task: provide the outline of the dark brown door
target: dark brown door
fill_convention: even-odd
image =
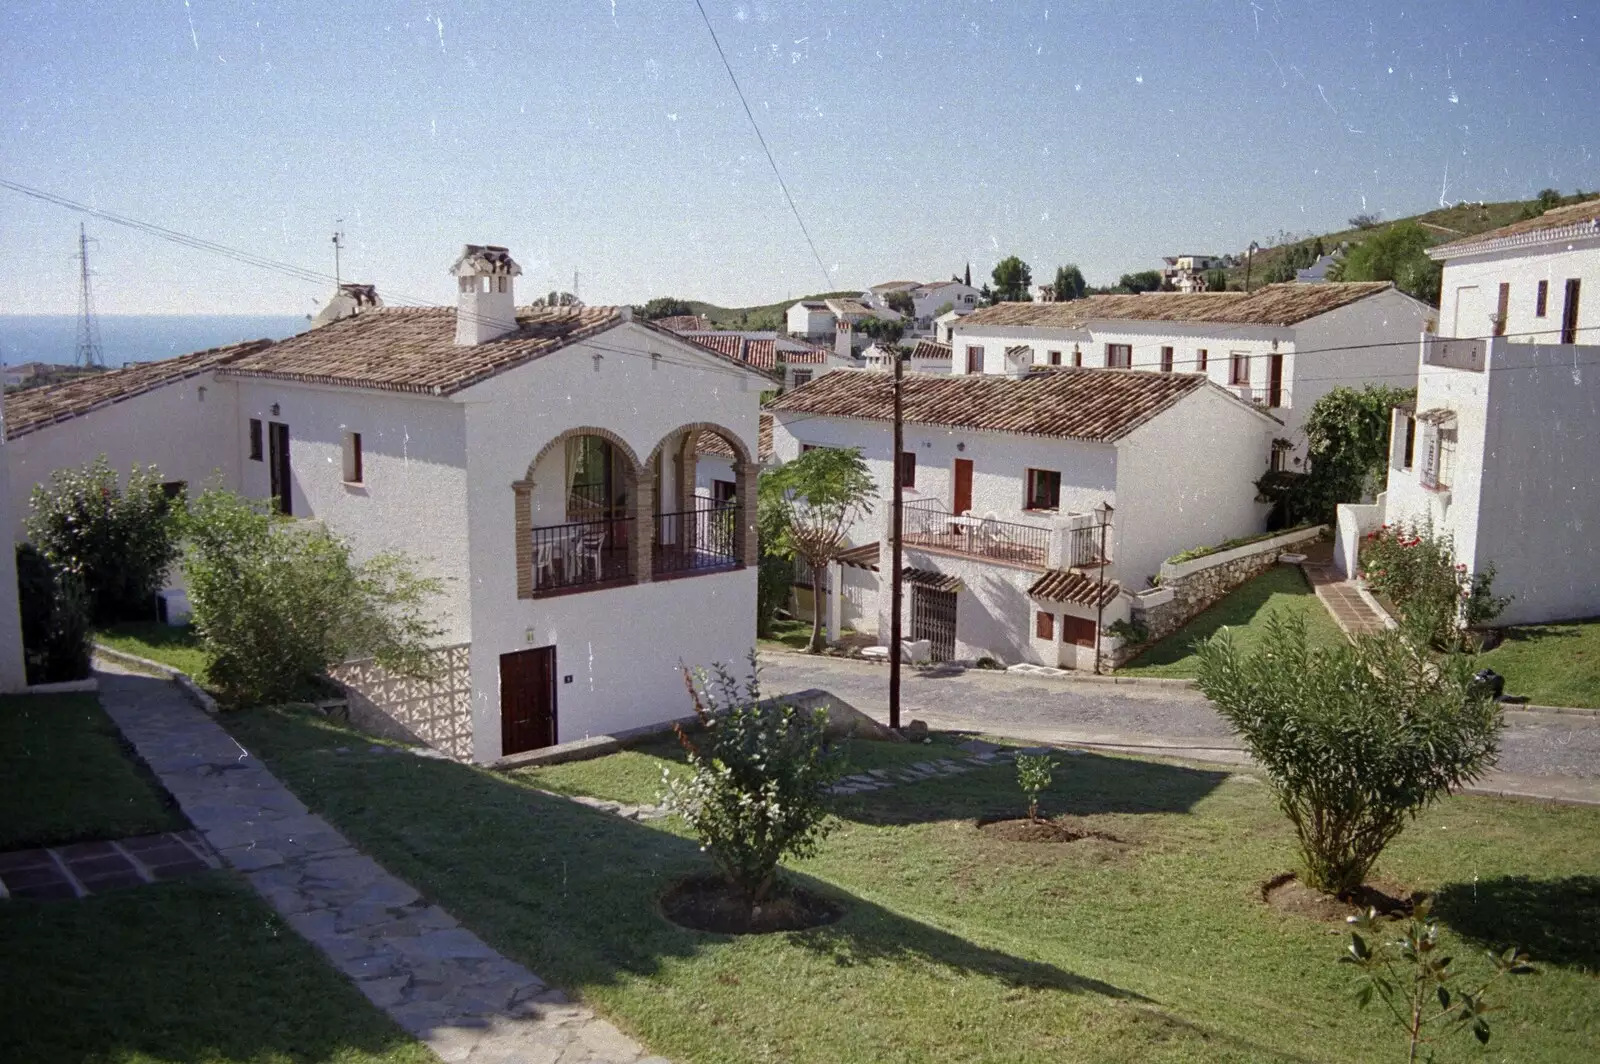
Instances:
[[[1560,343],[1564,345],[1576,344],[1579,317],[1580,279],[1575,278],[1566,280],[1565,294]]]
[[[957,592],[936,590],[913,583],[911,597],[911,639],[916,640],[928,639],[930,643],[932,660],[936,662],[953,660],[955,653]]]
[[[1269,383],[1268,406],[1272,408],[1282,407],[1283,361],[1283,354],[1275,353],[1270,356],[1269,365]]]
[[[500,655],[500,689],[502,724],[502,756],[555,745],[557,740],[556,679],[556,647],[550,646]]]
[[[972,506],[972,490],[973,460],[956,459],[954,463],[954,486],[952,504],[952,512],[957,515],[965,513]]]
[[[269,446],[269,467],[271,483],[271,495],[276,500],[280,512],[286,516],[292,515],[290,466],[289,429],[287,424],[272,422],[268,424]]]

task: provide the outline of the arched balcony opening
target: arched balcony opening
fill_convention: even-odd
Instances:
[[[610,431],[580,427],[562,434],[540,451],[525,480],[514,484],[519,597],[527,597],[629,583],[641,579],[640,548],[650,542],[651,530],[640,527],[639,513],[651,500],[642,497],[637,459],[624,441]]]
[[[646,461],[646,479],[654,488],[652,580],[734,569],[753,562],[756,470],[742,441],[731,431],[712,424],[691,424],[668,433]]]

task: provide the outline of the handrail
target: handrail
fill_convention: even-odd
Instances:
[[[738,564],[738,505],[734,503],[709,503],[695,508],[655,515],[655,572],[661,574],[731,566]]]
[[[632,542],[635,519],[630,516],[530,528],[533,589],[538,593],[630,578],[634,577]]]

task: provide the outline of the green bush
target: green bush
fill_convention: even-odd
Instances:
[[[125,488],[103,455],[81,468],[61,469],[52,474],[50,484],[34,487],[27,527],[29,539],[55,568],[79,577],[87,594],[93,619],[98,625],[151,617],[155,611],[154,597],[179,552],[178,528],[182,507],[168,499],[155,466],[131,469]]]
[[[88,597],[78,576],[53,565],[31,544],[21,544],[16,548],[19,606],[26,677],[28,683],[51,683],[84,679],[89,675],[90,653]]]
[[[825,742],[826,710],[807,712],[779,703],[761,704],[753,656],[751,676],[741,685],[722,665],[686,678],[696,715],[705,730],[695,738],[678,728],[691,771],[686,777],[663,771],[663,801],[684,817],[721,874],[756,906],[770,894],[781,858],[808,856],[829,830],[828,789],[839,774],[840,758]]]
[[[1476,574],[1468,574],[1465,564],[1455,562],[1451,537],[1434,535],[1430,522],[1419,525],[1385,525],[1365,537],[1360,544],[1359,562],[1363,577],[1372,589],[1395,603],[1403,631],[1421,644],[1450,653],[1468,647],[1472,629],[1487,624],[1501,613],[1510,598],[1492,595],[1493,565]]]
[[[1422,808],[1454,788],[1477,779],[1494,761],[1503,720],[1499,706],[1472,679],[1473,661],[1459,654],[1436,661],[1412,642],[1390,631],[1331,648],[1310,648],[1303,621],[1272,616],[1257,651],[1243,654],[1224,628],[1199,648],[1198,686],[1241,737],[1270,780],[1280,805],[1295,827],[1303,861],[1302,878],[1309,887],[1341,895],[1362,884],[1383,849]]]
[[[188,545],[185,568],[194,624],[210,659],[208,673],[225,702],[236,705],[289,699],[303,695],[333,664],[368,655],[390,671],[425,677],[431,673],[430,645],[441,632],[424,614],[425,603],[441,589],[438,581],[417,576],[406,557],[388,553],[357,564],[346,544],[317,523],[297,523],[271,515],[261,504],[215,487],[197,497],[186,525]]]
[[[1027,800],[1027,814],[1029,819],[1038,820],[1039,795],[1051,786],[1053,780],[1052,771],[1056,764],[1050,756],[1045,754],[1019,754],[1016,759],[1018,783]]]

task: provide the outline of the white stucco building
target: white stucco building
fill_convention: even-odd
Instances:
[[[211,475],[298,518],[318,520],[351,542],[358,557],[401,550],[446,588],[432,609],[442,629],[439,679],[423,684],[355,665],[341,678],[420,737],[456,756],[486,763],[505,754],[684,716],[680,665],[743,660],[752,640],[755,594],[754,480],[759,396],[772,380],[748,365],[634,319],[627,308],[516,308],[513,289],[519,269],[504,248],[471,245],[455,263],[456,307],[366,308],[285,341],[247,345],[97,377],[98,393],[47,388],[29,409],[27,467],[10,497],[62,465],[81,464],[104,450],[116,465],[151,462],[194,486]],[[722,441],[734,491],[721,501],[697,493],[699,441],[708,434]]]
[[[777,387],[785,390],[800,386],[832,370],[855,365],[854,360],[840,357],[829,347],[821,346],[770,331],[686,330],[674,330],[679,335],[770,376]]]
[[[909,344],[899,345],[905,349],[905,370],[911,372],[949,375],[951,365],[951,346],[926,339],[922,339]],[[874,343],[862,351],[862,359],[866,369],[884,372],[893,372],[893,357]]]
[[[944,308],[949,305],[948,313],[967,314],[976,308],[981,299],[980,291],[959,280],[929,282],[895,281],[878,285],[862,293],[861,302],[875,309],[888,309],[887,299],[892,293],[902,292],[910,296],[913,306],[909,324],[913,330],[924,331],[932,329],[936,318],[947,312]]]
[[[1513,598],[1496,623],[1517,624],[1600,616],[1600,350],[1600,306],[1583,307],[1583,292],[1600,290],[1600,200],[1593,200],[1430,250],[1444,265],[1441,331],[1423,338],[1418,355],[1418,394],[1414,410],[1396,410],[1386,493],[1376,507],[1340,507],[1340,559],[1347,571],[1354,571],[1359,537],[1380,523],[1431,522],[1435,532],[1451,536],[1457,559],[1475,574],[1494,568],[1493,591]]]
[[[1267,469],[1272,439],[1283,427],[1270,415],[1199,376],[1069,368],[1034,369],[1019,377],[911,375],[904,381],[904,451],[897,465],[907,497],[903,550],[906,573],[905,635],[933,640],[936,656],[1092,668],[1097,632],[1130,615],[1131,595],[1145,588],[1166,558],[1181,550],[1262,531],[1266,508],[1256,501],[1255,481]],[[844,623],[860,630],[887,632],[887,585],[889,504],[896,464],[891,455],[892,384],[882,373],[843,370],[773,403],[773,459],[788,462],[810,447],[858,447],[877,485],[880,501],[849,533],[854,550],[842,574]]]
[[[785,323],[787,333],[791,336],[815,342],[831,343],[836,330],[835,318],[826,301],[822,300],[802,300],[790,306],[786,312]]]
[[[1206,291],[1205,272],[1222,267],[1224,261],[1220,256],[1187,254],[1165,257],[1160,271],[1163,282],[1179,292],[1188,293]]]
[[[1250,293],[1155,293],[1093,296],[1060,304],[1003,303],[979,310],[952,328],[953,373],[1008,374],[1036,365],[1113,367],[1198,375],[1275,414],[1285,425],[1278,461],[1289,469],[1303,461],[1302,424],[1315,400],[1336,386],[1360,387],[1368,382],[1406,388],[1414,382],[1415,341],[1437,312],[1382,282],[1314,285],[1272,284]]]

